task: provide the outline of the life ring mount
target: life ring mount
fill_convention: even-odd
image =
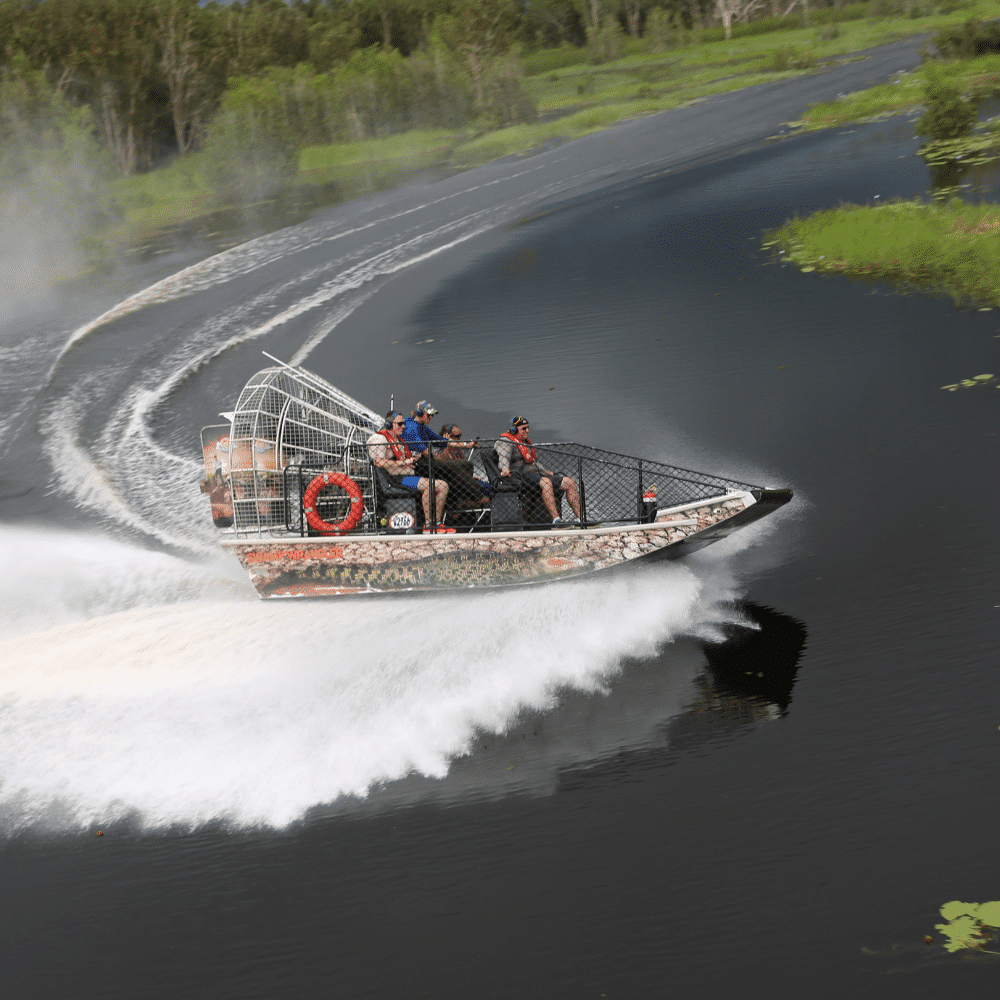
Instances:
[[[310,482],[303,495],[303,508],[309,527],[322,534],[341,535],[354,530],[362,520],[364,508],[362,491],[356,482],[344,473],[334,472],[326,472],[318,475]],[[350,496],[350,510],[343,520],[335,524],[331,524],[323,520],[316,509],[316,501],[320,492],[328,485],[340,486]]]

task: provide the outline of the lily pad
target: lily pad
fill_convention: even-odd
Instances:
[[[951,901],[941,906],[940,913],[947,923],[934,925],[936,929],[946,938],[944,948],[950,952],[955,952],[965,949],[980,950],[991,937],[987,929],[1000,927],[1000,901],[990,901],[982,904],[957,901]]]

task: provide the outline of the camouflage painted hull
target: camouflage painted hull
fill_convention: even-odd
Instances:
[[[440,535],[353,535],[306,538],[231,537],[222,542],[237,555],[262,598],[313,597],[505,587],[576,578],[637,563],[680,557],[711,543],[783,506],[793,495],[787,490],[753,490],[724,496],[660,512],[655,523],[580,530],[493,532]]]

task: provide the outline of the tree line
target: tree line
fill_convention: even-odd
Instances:
[[[213,148],[221,165],[238,148],[271,160],[275,169],[291,169],[292,151],[304,145],[367,138],[419,126],[455,127],[475,120],[490,128],[533,119],[536,112],[522,85],[520,64],[512,53],[599,42],[601,33],[625,32],[637,38],[650,26],[706,27],[717,17],[726,25],[763,13],[781,15],[810,0],[805,0],[679,0],[259,0],[203,5],[196,0],[0,0],[0,173],[24,169],[25,149],[67,150],[87,138],[106,154],[121,177],[148,169],[170,157]]]

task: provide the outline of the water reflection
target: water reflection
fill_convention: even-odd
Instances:
[[[430,802],[446,805],[498,799],[513,794],[548,795],[604,773],[671,762],[680,755],[728,740],[786,714],[806,636],[805,626],[791,616],[746,601],[735,608],[735,621],[723,628],[722,642],[683,638],[664,646],[656,657],[628,662],[603,693],[564,692],[555,711],[529,714],[503,735],[483,734],[468,754],[454,761],[444,780],[414,775],[373,790],[365,800],[343,799],[311,811],[310,817],[371,813]]]

